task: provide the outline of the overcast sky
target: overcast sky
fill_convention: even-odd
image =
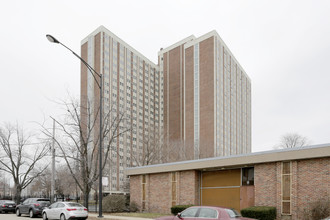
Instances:
[[[51,34],[80,55],[80,41],[101,25],[104,26],[152,61],[157,63],[157,53],[161,47],[165,48],[193,34],[198,37],[212,30],[217,31],[251,79],[252,87],[252,152],[270,150],[279,142],[281,136],[289,132],[296,132],[308,138],[312,144],[330,143],[330,1],[311,0],[307,1],[267,1],[235,0],[219,1],[192,0],[182,1],[143,1],[108,1],[60,0],[52,1],[44,0],[16,1],[2,1],[0,8],[1,31],[0,50],[1,71],[0,76],[0,95],[1,99],[0,116],[0,123],[7,122],[18,123],[27,127],[33,126],[33,122],[39,122],[51,115],[56,117],[60,112],[52,100],[65,99],[69,94],[78,97],[80,90],[80,61],[61,46],[49,43],[44,35]]]

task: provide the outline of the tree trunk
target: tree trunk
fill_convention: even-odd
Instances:
[[[84,206],[88,209],[89,196],[90,190],[88,186],[85,186],[84,189]]]
[[[21,185],[16,183],[15,186],[16,186],[15,199],[16,204],[20,204],[21,202],[21,193],[22,189]]]

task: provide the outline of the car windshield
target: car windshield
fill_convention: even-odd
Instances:
[[[66,204],[70,207],[83,207],[81,204],[77,203],[68,203]]]
[[[234,209],[226,209],[226,211],[229,215],[231,218],[240,217],[242,216]]]
[[[15,202],[11,201],[5,201],[6,204],[15,204]]]
[[[48,199],[37,199],[37,201],[42,202],[50,202],[50,200]]]
[[[37,199],[37,202],[42,206],[49,206],[50,204],[50,200],[46,199]]]

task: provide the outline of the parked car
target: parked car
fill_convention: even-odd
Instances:
[[[206,220],[213,220],[217,219],[226,220],[252,220],[252,218],[247,218],[243,217],[234,209],[220,207],[206,206],[193,206],[186,209],[181,213],[179,213],[175,216],[167,216],[158,218],[155,220],[199,220],[197,219]]]
[[[84,220],[88,218],[88,212],[87,208],[78,203],[74,202],[56,202],[51,205],[47,208],[44,209],[42,213],[43,220],[47,220],[58,219],[62,220],[71,219],[75,219]]]
[[[50,200],[46,198],[27,198],[23,203],[16,206],[16,214],[17,216],[21,216],[21,214],[29,214],[29,215],[32,219],[34,216],[41,215],[44,208],[49,206],[50,204]]]
[[[16,203],[14,201],[6,200],[0,200],[0,213],[4,213],[2,212],[6,213],[11,212],[15,213]]]

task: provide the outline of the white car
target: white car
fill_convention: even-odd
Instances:
[[[42,214],[43,220],[50,220],[57,219],[64,220],[75,219],[84,220],[88,218],[88,213],[87,208],[78,203],[72,202],[56,202],[51,205],[47,208],[43,210]]]

